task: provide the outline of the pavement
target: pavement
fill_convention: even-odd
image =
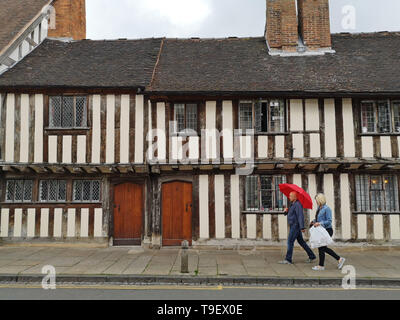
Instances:
[[[152,250],[139,247],[110,247],[106,248],[82,247],[0,246],[0,283],[41,283],[44,276],[42,268],[49,265],[55,267],[57,283],[99,283],[130,284],[153,284],[234,285],[322,286],[341,286],[344,275],[337,267],[337,262],[329,256],[326,257],[326,271],[314,271],[310,268],[318,263],[306,264],[307,256],[301,248],[295,247],[293,265],[280,265],[276,263],[285,257],[286,247],[255,248],[251,250],[188,249],[189,274],[180,273],[181,253],[180,248],[164,248],[160,250]],[[400,287],[400,247],[389,247],[373,246],[371,247],[343,247],[333,248],[338,254],[346,258],[346,265],[352,265],[356,272],[357,285],[371,286]]]

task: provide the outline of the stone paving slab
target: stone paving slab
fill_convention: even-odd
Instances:
[[[13,275],[40,275],[43,265],[52,265],[56,268],[57,274],[74,276],[131,277],[145,276],[152,277],[162,276],[175,278],[180,276],[180,249],[171,249],[151,250],[138,247],[81,248],[25,247],[0,247],[0,276]],[[278,261],[282,260],[286,252],[286,247],[275,247],[269,249],[243,250],[206,250],[192,249],[188,250],[189,258],[189,276],[200,277],[233,277],[240,280],[246,277],[252,277],[286,279],[296,278],[309,279],[342,279],[344,275],[337,268],[337,262],[329,256],[326,257],[326,270],[322,272],[316,272],[310,269],[318,264],[317,260],[311,264],[306,263],[307,256],[301,248],[296,247],[293,258],[295,265],[278,265]],[[346,257],[346,263],[356,267],[357,277],[368,279],[400,279],[400,250],[393,248],[340,248],[334,250]]]
[[[142,254],[144,255],[137,256],[135,260],[121,273],[125,275],[136,274],[142,274],[145,269],[150,262],[153,256],[153,254]]]

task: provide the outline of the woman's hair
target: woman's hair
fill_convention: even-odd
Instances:
[[[322,206],[326,204],[326,198],[324,194],[320,193],[321,194],[317,194],[315,198],[317,202],[320,206]]]

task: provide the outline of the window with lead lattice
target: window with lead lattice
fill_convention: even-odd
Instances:
[[[7,180],[6,185],[6,202],[20,203],[23,202],[32,202],[33,186],[33,181],[31,180]]]
[[[42,202],[65,202],[66,200],[66,188],[67,182],[64,180],[42,180],[40,181],[39,190],[39,200]]]
[[[198,123],[197,104],[174,104],[174,113],[175,129],[175,133],[197,133],[198,126],[197,121]]]
[[[397,177],[392,175],[356,175],[356,203],[358,212],[399,212],[399,205],[398,182]]]
[[[278,175],[280,176],[264,175],[260,176],[256,175],[246,177],[246,187],[245,191],[246,195],[246,211],[261,211],[265,212],[274,211],[283,211],[287,204],[287,200],[285,196],[280,192],[279,188],[279,184],[286,183],[286,176]]]
[[[362,133],[400,133],[400,101],[381,100],[377,101],[361,101],[361,127]]]
[[[282,133],[286,132],[286,108],[285,101],[280,99],[273,99],[269,100],[245,101],[239,102],[239,129],[246,130],[254,129],[256,133]]]
[[[73,201],[76,202],[100,202],[101,198],[101,182],[97,180],[75,180],[73,183]]]
[[[51,96],[49,99],[49,127],[52,128],[70,129],[73,128],[87,128],[87,104],[86,97],[82,96]]]

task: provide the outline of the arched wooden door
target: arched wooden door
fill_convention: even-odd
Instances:
[[[180,246],[183,240],[188,240],[190,245],[192,244],[192,184],[185,182],[172,182],[168,183],[164,183],[162,187],[162,242],[163,246]]]
[[[143,186],[138,184],[128,183],[115,185],[114,192],[114,245],[141,245],[142,240],[143,220]]]

